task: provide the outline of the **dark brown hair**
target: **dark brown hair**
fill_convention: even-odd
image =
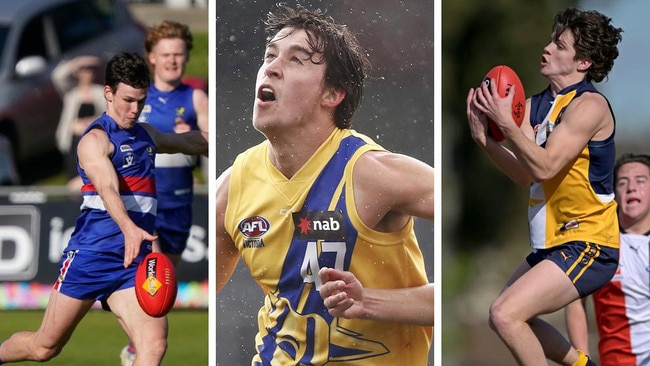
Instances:
[[[311,62],[318,64],[326,63],[325,79],[328,85],[345,91],[345,96],[343,100],[337,107],[334,114],[334,121],[340,129],[351,128],[352,117],[361,102],[366,74],[370,67],[369,61],[356,38],[346,26],[337,23],[320,9],[311,11],[299,6],[295,10],[281,3],[276,5],[279,11],[269,13],[265,25],[267,37],[267,45],[279,31],[287,27],[306,31],[311,52]]]
[[[622,40],[622,29],[614,27],[611,23],[612,19],[596,11],[585,11],[575,8],[569,8],[559,12],[555,16],[552,31],[553,37],[558,37],[563,31],[568,29],[572,32],[575,41],[574,46],[576,53],[575,60],[590,60],[592,64],[587,71],[587,78],[596,82],[602,81],[612,69],[615,60],[619,54],[617,46]]]
[[[641,163],[647,166],[650,171],[650,156],[645,154],[625,153],[617,160],[614,169],[614,182],[617,182],[618,178],[618,173],[621,167],[626,164],[631,163],[638,162],[636,163]]]
[[[137,89],[148,89],[150,85],[150,80],[149,71],[146,63],[142,57],[135,53],[130,53],[124,52],[115,56],[107,63],[105,77],[106,78],[105,85],[109,86],[113,92],[116,92],[119,82]]]

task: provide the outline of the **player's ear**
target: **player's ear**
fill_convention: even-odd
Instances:
[[[586,72],[592,64],[592,61],[590,60],[579,60],[577,66],[577,70],[581,72]]]
[[[104,96],[107,102],[112,102],[113,98],[113,92],[110,86],[106,85],[104,87]]]
[[[343,100],[346,94],[344,90],[340,88],[330,87],[326,87],[326,88],[323,94],[321,103],[323,106],[332,108],[338,106]]]
[[[147,54],[147,58],[149,65],[155,65],[155,58],[153,52],[148,52]]]

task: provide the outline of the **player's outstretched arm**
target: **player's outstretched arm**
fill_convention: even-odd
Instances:
[[[364,288],[353,273],[348,271],[343,271],[325,267],[318,272],[322,285],[320,289],[320,294],[330,315],[337,317],[366,319],[396,322],[418,325],[429,326],[434,325],[434,284],[428,284],[409,288],[391,289],[376,289]]]
[[[162,133],[153,126],[147,123],[140,123],[140,125],[144,127],[156,145],[157,153],[182,153],[190,155],[208,155],[208,143],[207,139],[208,133],[204,131],[197,131],[195,130],[178,134],[176,133]]]

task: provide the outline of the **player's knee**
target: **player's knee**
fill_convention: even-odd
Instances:
[[[161,355],[164,355],[167,349],[167,340],[163,338],[162,338],[158,340],[158,341],[154,343],[155,351]]]
[[[167,342],[165,338],[159,338],[157,339],[148,341],[145,346],[149,349],[147,353],[152,354],[154,359],[162,359],[162,358],[166,352],[167,348]],[[136,354],[139,354],[138,350],[138,346],[136,344]]]
[[[489,325],[492,330],[498,333],[500,333],[506,328],[510,321],[510,317],[509,317],[505,308],[500,304],[495,302],[490,306],[489,313]]]

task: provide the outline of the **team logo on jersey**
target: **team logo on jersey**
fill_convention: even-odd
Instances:
[[[124,155],[122,168],[127,168],[135,165],[136,161],[135,156],[132,152],[130,152]]]
[[[238,225],[238,229],[245,237],[243,244],[244,248],[259,248],[264,247],[262,236],[270,229],[270,224],[268,220],[263,217],[259,216],[254,216],[243,219]]]
[[[176,116],[183,116],[185,113],[185,107],[183,106],[181,106],[176,108]]]
[[[344,221],[342,211],[301,211],[292,214],[295,228],[294,235],[300,239],[333,240],[345,240]]]

